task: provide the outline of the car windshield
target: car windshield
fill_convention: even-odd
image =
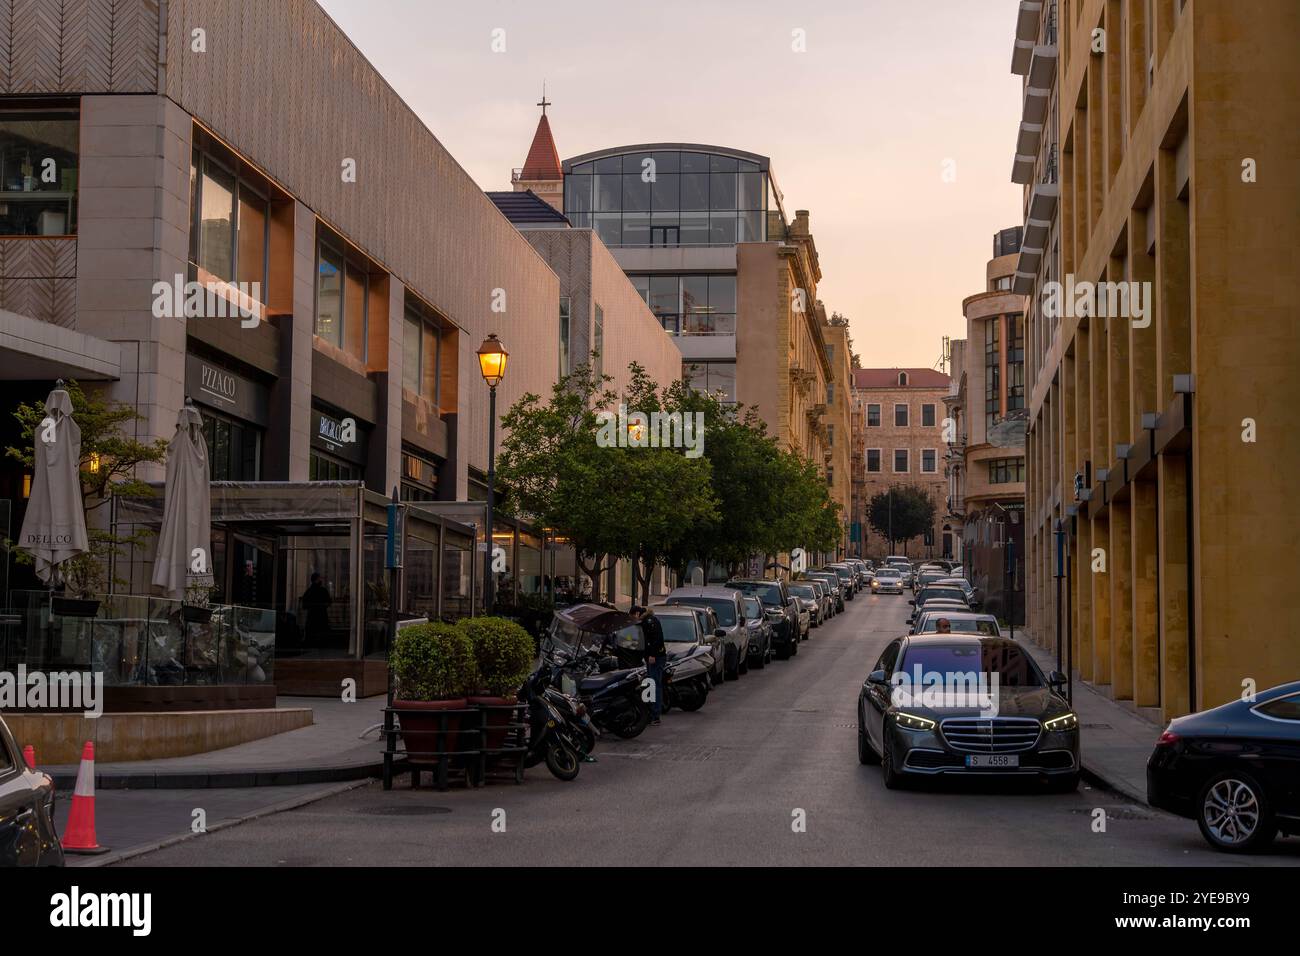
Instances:
[[[695,643],[697,639],[696,630],[692,618],[685,615],[677,615],[659,614],[658,617],[662,626],[665,642],[678,642]]]
[[[1045,686],[1036,664],[1015,645],[1006,640],[984,640],[978,642],[968,641],[953,645],[929,643],[909,645],[904,658],[897,669],[912,675],[919,669],[923,675],[934,673],[954,676],[978,672],[989,675],[996,674],[999,686],[1018,688]]]
[[[897,577],[901,577],[901,572],[895,568],[882,568],[877,572],[876,577],[880,578]]]
[[[919,592],[915,602],[919,605],[934,600],[952,600],[964,603],[965,594],[961,589],[952,587],[926,587]]]
[[[734,602],[726,599],[718,598],[673,598],[673,603],[707,607],[714,611],[720,626],[731,627],[736,623],[736,614]]]
[[[839,568],[835,568],[834,571],[840,579],[849,579],[853,574],[847,569]]]
[[[991,619],[979,619],[955,617],[944,618],[942,614],[932,614],[925,617],[920,626],[919,633],[935,633],[938,629],[938,620],[943,619],[949,622],[951,633],[976,633],[987,636],[999,636],[999,632],[995,621]]]
[[[790,585],[789,589],[791,593],[809,599],[815,599],[816,595],[814,589],[808,585]]]
[[[761,603],[758,599],[750,596],[743,597],[744,613],[749,620],[761,619],[763,615]]]

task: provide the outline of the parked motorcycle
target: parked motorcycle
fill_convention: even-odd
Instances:
[[[532,767],[544,761],[552,774],[562,781],[571,781],[578,776],[582,759],[581,747],[564,715],[552,704],[546,693],[545,677],[539,677],[540,671],[527,680],[520,692],[520,698],[528,704],[529,739],[524,759],[524,767]]]
[[[649,725],[651,718],[650,704],[643,699],[642,684],[645,677],[645,668],[619,668],[616,659],[592,651],[574,658],[551,660],[553,683],[585,704],[590,718],[597,727],[611,732],[624,739],[636,738]]]

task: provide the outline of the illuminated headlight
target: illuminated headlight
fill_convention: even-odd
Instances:
[[[935,721],[922,717],[902,712],[897,712],[895,718],[898,725],[910,730],[933,730],[935,726]]]
[[[1078,727],[1078,721],[1077,717],[1073,712],[1068,714],[1048,720],[1044,722],[1044,728],[1049,732],[1058,732],[1072,730]]]

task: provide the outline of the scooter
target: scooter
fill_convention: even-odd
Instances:
[[[593,723],[603,730],[607,730],[624,739],[632,739],[642,733],[651,721],[651,707],[643,697],[642,684],[645,678],[645,668],[618,668],[618,661],[611,657],[588,653],[572,660],[550,661],[552,669],[552,684],[576,697],[584,704]]]
[[[573,781],[578,775],[582,760],[580,744],[575,740],[569,725],[564,716],[550,701],[545,692],[545,685],[534,673],[520,690],[520,696],[528,705],[529,738],[523,764],[526,769],[544,761],[552,774],[562,781]]]

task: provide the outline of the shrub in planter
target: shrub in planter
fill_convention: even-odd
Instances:
[[[440,752],[456,749],[461,725],[460,714],[439,715],[441,711],[465,709],[468,705],[467,695],[480,685],[472,643],[462,629],[445,623],[429,623],[404,628],[399,631],[389,656],[389,665],[394,675],[394,708],[398,710],[403,738],[408,752]],[[410,763],[437,763],[437,757],[410,757]],[[446,740],[442,732],[444,718],[446,722]]]
[[[469,704],[485,707],[497,707],[515,704],[518,691],[531,672],[534,660],[534,642],[528,632],[519,624],[504,618],[488,616],[463,619],[458,625],[468,637],[473,648],[480,683],[479,692],[469,698]],[[498,749],[504,744],[511,711],[492,709],[486,715],[488,731],[486,749]]]

